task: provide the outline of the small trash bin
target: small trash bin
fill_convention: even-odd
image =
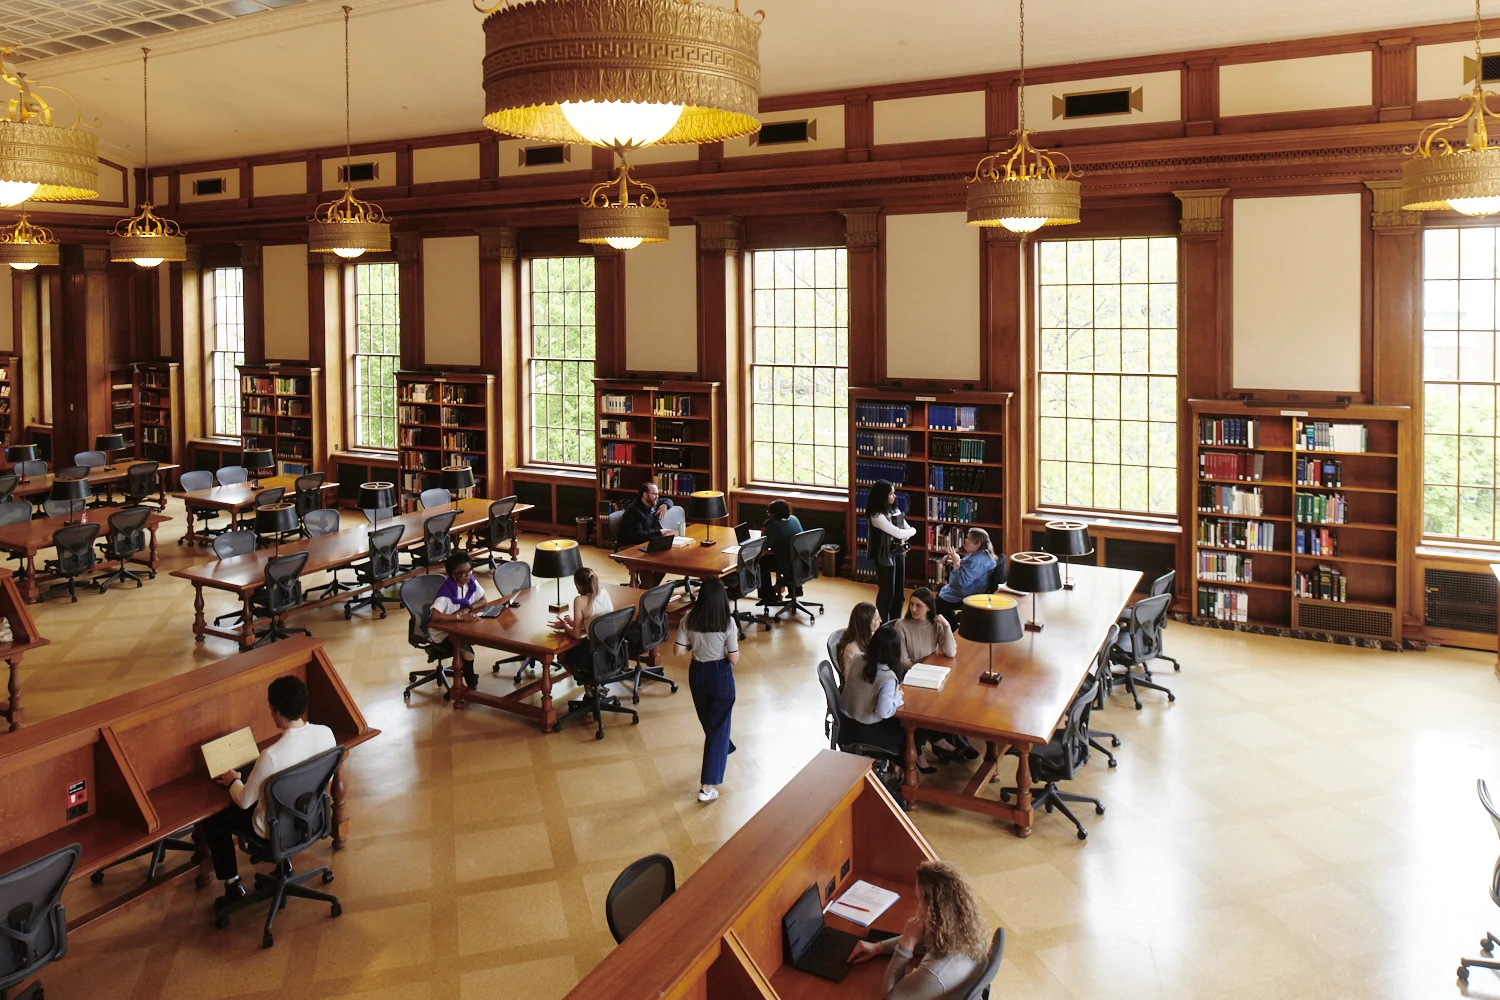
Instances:
[[[841,551],[840,546],[833,544],[826,544],[821,547],[819,552],[820,562],[820,575],[828,577],[836,577],[838,573],[839,560]]]
[[[591,516],[575,517],[576,533],[577,542],[581,545],[585,545],[591,543],[595,518]]]

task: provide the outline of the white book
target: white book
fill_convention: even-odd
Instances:
[[[903,686],[923,688],[935,690],[940,689],[950,673],[949,667],[923,663],[913,664],[906,674],[902,682]]]
[[[828,905],[825,912],[834,914],[862,926],[868,927],[883,913],[900,898],[898,893],[885,889],[862,880],[858,880],[839,897]]]

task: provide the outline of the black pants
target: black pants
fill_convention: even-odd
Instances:
[[[901,616],[904,602],[904,556],[889,566],[877,564],[875,568],[878,588],[876,607],[883,622],[893,622]]]
[[[963,604],[949,601],[937,595],[936,600],[936,612],[947,621],[956,634],[959,627],[959,613]]]
[[[881,720],[872,724],[865,724],[845,716],[841,720],[839,739],[840,744],[863,744],[879,748],[895,756],[899,757],[904,754],[906,739],[905,732],[899,720],[893,717]]]
[[[202,826],[217,878],[226,881],[238,875],[237,864],[238,860],[235,836],[254,836],[252,821],[254,809],[231,806],[203,821]]]
[[[802,595],[802,588],[793,585],[791,572],[783,573],[779,570],[762,568],[761,581],[759,588],[758,599],[760,603],[771,603],[777,600],[776,588],[783,585],[787,591],[787,596],[798,597]]]

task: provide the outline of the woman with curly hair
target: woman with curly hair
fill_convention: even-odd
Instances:
[[[853,964],[887,954],[892,956],[885,975],[882,997],[886,1000],[964,1000],[985,968],[989,949],[988,932],[972,890],[954,864],[941,861],[924,861],[917,868],[917,911],[908,921],[900,938],[876,943],[859,941],[848,959]],[[926,949],[919,963],[912,964],[919,945]]]

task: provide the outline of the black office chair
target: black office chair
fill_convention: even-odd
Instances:
[[[379,611],[379,618],[384,619],[387,613],[381,589],[384,584],[400,572],[400,551],[397,547],[405,529],[404,525],[396,524],[368,533],[368,557],[353,567],[360,585],[365,585],[370,588],[368,594],[350,599],[344,606],[345,620],[351,619],[354,611],[367,607]]]
[[[0,475],[0,503],[5,503],[10,502],[13,498],[14,491],[19,484],[19,477],[12,474]]]
[[[79,518],[86,512],[88,505],[86,499],[54,499],[48,498],[42,501],[42,512],[45,517],[56,517]]]
[[[1169,570],[1154,579],[1149,589],[1148,597],[1155,597],[1165,594],[1170,596],[1175,594],[1175,570]],[[1182,666],[1175,659],[1166,655],[1159,649],[1155,658],[1168,661],[1173,664],[1174,670],[1180,672]],[[1128,627],[1128,610],[1119,617],[1118,622],[1122,629]],[[1164,617],[1160,627],[1164,631],[1169,620]],[[1151,670],[1145,669],[1145,675],[1148,681],[1151,677]]]
[[[429,572],[435,568],[441,569],[454,548],[451,529],[459,513],[453,509],[427,518],[423,521],[423,539],[421,545],[411,553],[410,568],[424,568]]]
[[[293,871],[292,858],[334,834],[333,811],[328,789],[344,756],[344,748],[336,747],[269,777],[264,792],[268,837],[244,836],[240,842],[254,864],[274,864],[271,874],[256,872],[253,891],[238,899],[215,898],[214,905],[214,927],[221,929],[227,925],[230,912],[270,899],[262,940],[263,948],[273,947],[273,922],[289,896],[329,903],[331,916],[336,917],[343,911],[336,895],[308,888],[306,883],[318,876],[324,885],[334,880],[334,873],[325,865],[298,874]]]
[[[605,905],[608,926],[617,944],[621,943],[675,892],[675,870],[671,859],[663,854],[652,854],[630,864],[615,879],[608,892]]]
[[[246,527],[232,530],[223,530],[212,539],[210,546],[217,559],[221,561],[230,558],[255,552],[257,545],[257,539],[254,532]],[[242,610],[236,610],[216,617],[213,623],[217,626],[229,621],[239,622],[242,618]]]
[[[758,601],[763,569],[761,563],[767,539],[762,536],[741,544],[737,557],[736,573],[725,580],[728,593],[733,603],[732,617],[737,626],[738,638],[742,640],[746,638],[746,626],[753,622],[759,622],[764,630],[770,630],[770,624],[763,615],[748,611],[741,611],[738,606],[739,599]]]
[[[59,849],[0,876],[0,943],[0,1000],[43,1000],[42,984],[35,983],[23,993],[10,997],[7,991],[33,977],[49,964],[63,958],[67,952],[67,928],[62,896],[83,849],[78,843]]]
[[[1112,683],[1110,656],[1119,636],[1119,625],[1111,625],[1106,637],[1097,653],[1092,675],[1097,684],[1094,705],[1094,710],[1102,710],[1105,703],[1105,696]],[[1119,748],[1122,744],[1116,733],[1094,729],[1090,727],[1089,743],[1093,749],[1105,755],[1110,768],[1117,767],[1117,760],[1110,750],[1097,741],[1102,738],[1109,739],[1112,747]]]
[[[212,472],[205,470],[192,470],[181,474],[179,478],[179,488],[184,492],[193,492],[213,488],[215,484]],[[217,535],[228,529],[227,527],[213,527],[211,523],[218,519],[220,511],[214,509],[190,508],[189,512],[192,520],[199,523],[194,534],[210,536]],[[188,538],[185,533],[178,541],[179,545],[185,544]]]
[[[1033,810],[1041,808],[1050,814],[1055,808],[1075,825],[1079,840],[1087,840],[1088,832],[1068,807],[1068,802],[1093,804],[1097,815],[1103,815],[1106,809],[1097,798],[1060,791],[1058,782],[1072,779],[1087,762],[1090,748],[1088,722],[1099,683],[1091,678],[1075,695],[1066,713],[1063,727],[1055,732],[1047,744],[1032,749],[1030,753],[1030,770],[1032,779],[1044,783],[1031,789]],[[1001,800],[1007,802],[1018,794],[1015,787],[1001,789]],[[1018,750],[1007,750],[1008,755],[1018,756]]]
[[[1008,569],[1008,557],[1001,553],[996,553],[996,565],[990,573],[987,579],[987,592],[992,593],[998,590],[1006,582]]]
[[[1137,689],[1142,687],[1166,693],[1169,701],[1175,701],[1175,695],[1167,687],[1151,680],[1146,665],[1153,659],[1160,657],[1163,628],[1172,598],[1171,594],[1166,593],[1144,599],[1127,609],[1125,629],[1115,642],[1110,658],[1111,663],[1123,669],[1112,673],[1112,684],[1123,680],[1137,710],[1142,708]]]
[[[54,479],[86,479],[92,471],[87,465],[74,465],[72,466],[61,467],[56,470]]]
[[[91,874],[90,879],[91,884],[96,885],[102,884],[106,872],[110,869],[142,857],[149,857],[150,861],[144,880],[148,882],[154,879],[161,865],[165,863],[166,854],[168,850],[183,852],[194,852],[198,849],[191,839],[192,827],[173,832],[171,836],[109,864]]]
[[[839,707],[840,685],[837,672],[829,660],[819,662],[817,670],[819,682],[825,693],[825,709],[824,728],[831,749],[870,758],[875,762],[871,769],[894,796],[899,795],[901,783],[897,769],[901,764],[901,757],[883,748],[868,744],[844,741],[842,737],[843,724],[846,718]]]
[[[265,547],[277,541],[286,542],[290,537],[301,537],[300,527],[295,531],[282,534],[279,538],[273,534],[262,534],[256,524],[255,512],[263,508],[283,503],[285,499],[286,487],[272,487],[260,491],[254,495],[252,510],[248,519],[251,526],[256,533],[258,546]]]
[[[28,501],[11,499],[0,501],[0,526],[24,523],[29,522],[33,515],[33,507]],[[27,562],[24,553],[9,553],[10,556],[16,559],[17,567],[14,571],[18,580],[25,579]]]
[[[316,472],[298,476],[293,483],[294,495],[293,500],[299,519],[314,511],[324,508],[322,488],[326,480],[326,473]]]
[[[803,590],[805,584],[817,578],[819,574],[818,555],[824,535],[824,529],[816,528],[798,533],[791,540],[791,575],[785,597],[779,601],[768,602],[764,607],[779,607],[773,618],[778,624],[784,614],[807,613],[811,623],[816,623],[816,616],[811,609],[815,607],[819,613],[825,613],[825,606],[821,603],[804,599]]]
[[[59,528],[53,535],[53,544],[57,553],[57,558],[46,562],[44,568],[64,578],[61,582],[52,584],[42,596],[43,601],[56,591],[66,589],[73,603],[77,602],[76,579],[94,570],[97,563],[94,545],[102,527],[97,523],[85,523]]]
[[[826,641],[826,647],[828,655],[828,661],[834,668],[836,678],[839,678],[839,686],[841,686],[842,669],[838,662],[838,645],[844,633],[844,629],[836,629],[831,632]]]
[[[531,569],[529,564],[518,560],[502,561],[495,569],[492,580],[500,596],[508,600],[521,591],[532,587]],[[492,667],[492,673],[498,675],[503,665],[513,663],[519,664],[514,680],[515,686],[520,686],[524,674],[536,668],[540,664],[534,658],[522,655],[498,659]]]
[[[159,463],[152,461],[135,463],[128,468],[124,489],[126,506],[134,506],[148,504],[162,511],[165,506],[158,498],[161,492],[158,480]]]
[[[450,505],[453,499],[453,494],[447,489],[440,487],[433,487],[422,491],[419,495],[419,509],[424,510],[432,509]]]
[[[577,715],[584,714],[591,715],[596,725],[596,739],[603,740],[602,712],[631,715],[632,724],[638,724],[640,715],[634,710],[623,706],[618,697],[610,695],[608,685],[631,680],[635,671],[629,657],[627,633],[637,608],[627,607],[593,618],[589,625],[587,660],[573,671],[575,679],[585,688],[586,698],[569,703],[569,712],[554,725],[554,732],[560,731],[562,724]]]
[[[248,470],[243,466],[235,465],[220,468],[214,474],[217,482],[221,485],[233,485],[248,483]]]
[[[134,581],[139,589],[144,582],[140,574],[129,569],[129,559],[147,548],[147,533],[146,526],[152,512],[144,506],[135,506],[116,511],[109,516],[104,542],[100,545],[100,556],[105,561],[118,563],[115,569],[91,580],[103,594],[112,582]],[[148,567],[146,571],[153,580],[157,574]]]
[[[991,993],[990,987],[997,975],[1002,963],[1006,940],[1006,931],[1002,926],[995,931],[983,971],[963,1000],[989,1000]]]
[[[517,497],[513,495],[496,501],[490,505],[484,533],[484,544],[486,548],[491,572],[496,572],[496,552],[516,537],[516,531],[513,512],[517,502]]]
[[[1500,962],[1493,958],[1494,947],[1500,943],[1500,938],[1487,931],[1479,944],[1481,952],[1490,957],[1485,959],[1461,959],[1457,972],[1457,978],[1463,983],[1467,983],[1469,978],[1468,969],[1472,967],[1500,971]],[[1491,801],[1485,780],[1479,779],[1476,784],[1476,790],[1481,804],[1488,814],[1498,834],[1500,834],[1500,812]],[[1492,875],[1489,892],[1490,898],[1495,905],[1500,906],[1500,859],[1497,859]]]
[[[618,552],[623,546],[620,540],[620,527],[623,521],[624,509],[618,509],[607,514],[605,522],[612,544],[612,550]]]
[[[409,702],[413,689],[433,682],[444,690],[443,700],[450,700],[451,665],[445,667],[441,660],[453,658],[454,650],[451,640],[440,643],[431,640],[429,633],[431,607],[446,577],[428,574],[407,579],[400,588],[400,599],[409,616],[408,633],[408,644],[424,652],[432,669],[408,672],[409,683],[402,692],[403,700]]]
[[[640,687],[644,679],[669,684],[672,693],[678,693],[678,684],[666,676],[663,668],[654,668],[647,665],[646,656],[666,641],[671,633],[667,610],[678,582],[663,583],[641,595],[637,608],[638,614],[628,630],[629,655],[635,664],[632,697],[632,703],[638,703]]]
[[[300,575],[310,555],[304,551],[272,558],[265,565],[263,586],[252,594],[252,614],[270,619],[268,627],[257,640],[254,649],[289,637],[294,633],[312,636],[307,629],[289,627],[285,625],[285,615],[302,603],[303,597]]]

